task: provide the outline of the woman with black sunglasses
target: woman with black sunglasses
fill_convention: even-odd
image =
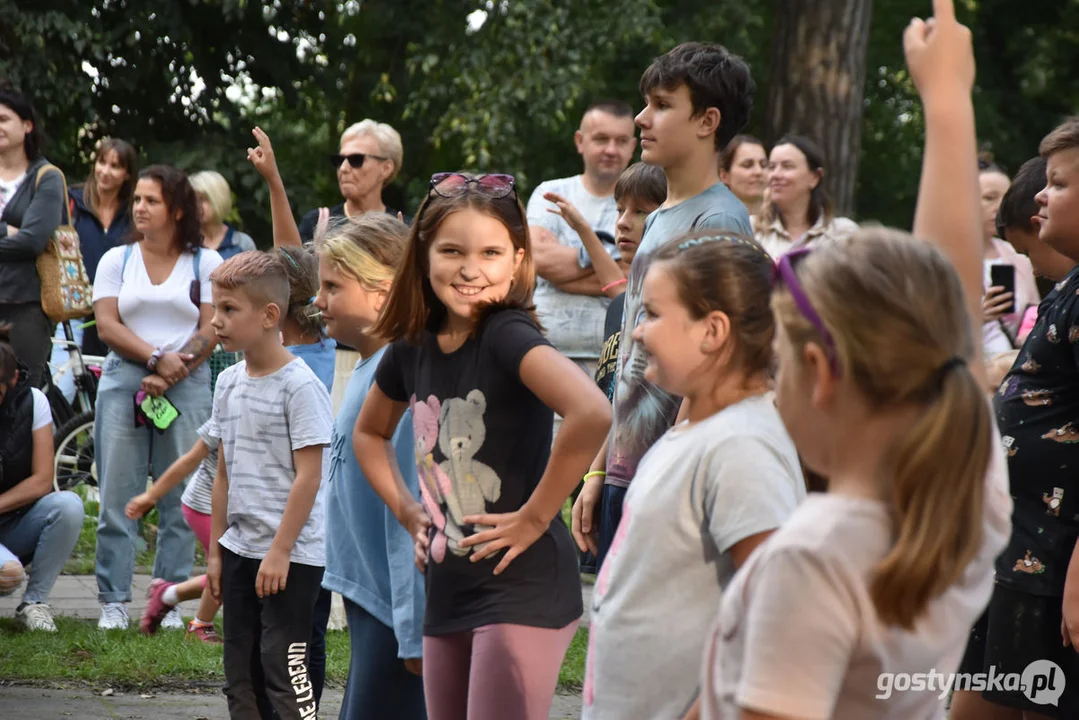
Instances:
[[[309,211],[300,219],[299,232],[303,242],[313,241],[324,235],[332,218],[351,218],[367,212],[383,212],[397,216],[399,211],[387,207],[382,200],[382,191],[396,176],[402,164],[403,150],[400,134],[389,125],[365,118],[346,129],[341,138],[339,153],[330,156],[330,162],[336,170],[339,189],[345,202],[330,208],[320,208]]]

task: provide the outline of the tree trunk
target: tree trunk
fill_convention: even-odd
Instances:
[[[866,72],[866,59],[873,0],[775,0],[774,6],[770,77],[765,116],[765,141],[770,145],[786,133],[803,135],[818,141],[825,153],[825,186],[833,200],[837,215],[853,215],[861,136],[861,122]]]

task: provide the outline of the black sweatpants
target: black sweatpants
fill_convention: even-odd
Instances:
[[[234,720],[270,720],[276,717],[282,720],[315,719],[317,704],[308,668],[314,608],[320,590],[324,568],[294,563],[290,564],[285,591],[262,598],[257,597],[255,584],[261,560],[242,557],[222,547],[222,599],[224,618],[224,652],[225,688],[230,716]]]

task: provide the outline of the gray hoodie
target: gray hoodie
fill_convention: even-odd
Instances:
[[[35,187],[38,169],[48,162],[43,156],[30,163],[25,179],[7,204],[0,218],[0,304],[40,303],[41,288],[35,265],[36,258],[44,251],[50,238],[65,216],[64,207],[66,200],[63,189],[63,178],[59,171],[50,170],[43,175],[39,186]],[[7,234],[9,224],[20,229],[13,236]]]

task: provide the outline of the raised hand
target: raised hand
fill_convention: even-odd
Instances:
[[[252,133],[258,143],[258,147],[247,149],[247,158],[265,180],[270,181],[280,178],[272,145],[268,136],[260,127],[254,127]]]
[[[913,19],[904,33],[903,41],[907,64],[914,82],[924,103],[945,98],[956,93],[968,95],[972,92],[975,75],[975,64],[970,30],[958,22],[955,15],[954,0],[933,0],[934,15],[930,20]]]

